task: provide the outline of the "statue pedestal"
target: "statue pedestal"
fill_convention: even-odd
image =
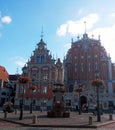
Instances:
[[[55,83],[55,88],[53,89],[54,95],[53,106],[52,110],[47,113],[47,116],[50,117],[70,117],[70,112],[66,111],[64,108],[64,101],[63,97],[65,90],[64,86],[62,85],[64,84],[61,84],[57,83],[56,85]]]

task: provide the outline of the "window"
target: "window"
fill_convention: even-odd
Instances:
[[[41,59],[39,55],[37,58],[37,62],[40,63],[41,61]]]
[[[98,64],[99,63],[95,62],[95,70],[98,70]]]
[[[88,58],[91,58],[90,54],[89,56],[88,54]]]
[[[47,104],[47,100],[43,99],[42,98],[41,105],[43,107],[45,107]]]
[[[36,73],[32,73],[32,79],[35,80],[37,79],[37,74]]]
[[[81,70],[83,73],[83,63],[81,63]]]
[[[73,57],[76,59],[77,59],[77,56]]]
[[[48,80],[48,74],[44,74],[43,77],[43,79],[44,81]]]
[[[44,63],[45,59],[43,55],[42,56],[38,56],[37,58],[37,62],[40,63]]]
[[[42,91],[44,95],[45,94],[47,93],[47,87],[45,87],[47,86],[43,87]]]
[[[44,56],[41,56],[41,63],[44,63]]]
[[[89,73],[91,70],[91,63],[89,63],[88,67]]]
[[[96,58],[99,56],[96,54],[93,56]]]
[[[75,62],[75,72],[77,72],[77,64]]]
[[[83,57],[85,56],[81,56],[81,59],[85,58]]]

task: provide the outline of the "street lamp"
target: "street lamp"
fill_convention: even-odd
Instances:
[[[97,121],[99,121],[100,123],[101,119],[100,110],[99,97],[99,90],[100,84],[97,82],[96,85],[97,98]],[[95,74],[96,80],[98,80],[99,76],[99,72],[97,71],[95,71]]]
[[[100,86],[104,85],[103,80],[99,79],[99,72],[97,71],[95,71],[95,77],[96,79],[92,81],[92,85],[96,87],[97,99],[97,121],[100,122],[101,120],[100,107],[100,102],[99,99],[100,101],[99,96],[99,90]]]
[[[20,118],[18,119],[22,120],[23,116],[24,103],[23,99],[24,100],[25,86],[29,81],[30,81],[28,77],[24,75],[20,76],[18,80],[20,85],[21,83],[22,85],[22,89],[21,90],[22,98],[20,104]]]
[[[30,87],[30,89],[32,93],[31,101],[30,106],[30,113],[32,113],[33,109],[33,98],[34,94],[36,91],[36,86],[34,85]]]
[[[20,104],[20,118],[18,119],[22,120],[23,116],[24,103],[24,99],[25,89],[23,84],[21,91],[22,97]]]

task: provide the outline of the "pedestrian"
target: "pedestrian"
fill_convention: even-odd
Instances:
[[[96,116],[97,114],[97,106],[94,107],[93,115]]]

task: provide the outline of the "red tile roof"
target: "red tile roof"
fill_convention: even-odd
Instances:
[[[7,82],[9,79],[9,75],[5,68],[6,67],[0,66],[0,79],[1,79]]]

